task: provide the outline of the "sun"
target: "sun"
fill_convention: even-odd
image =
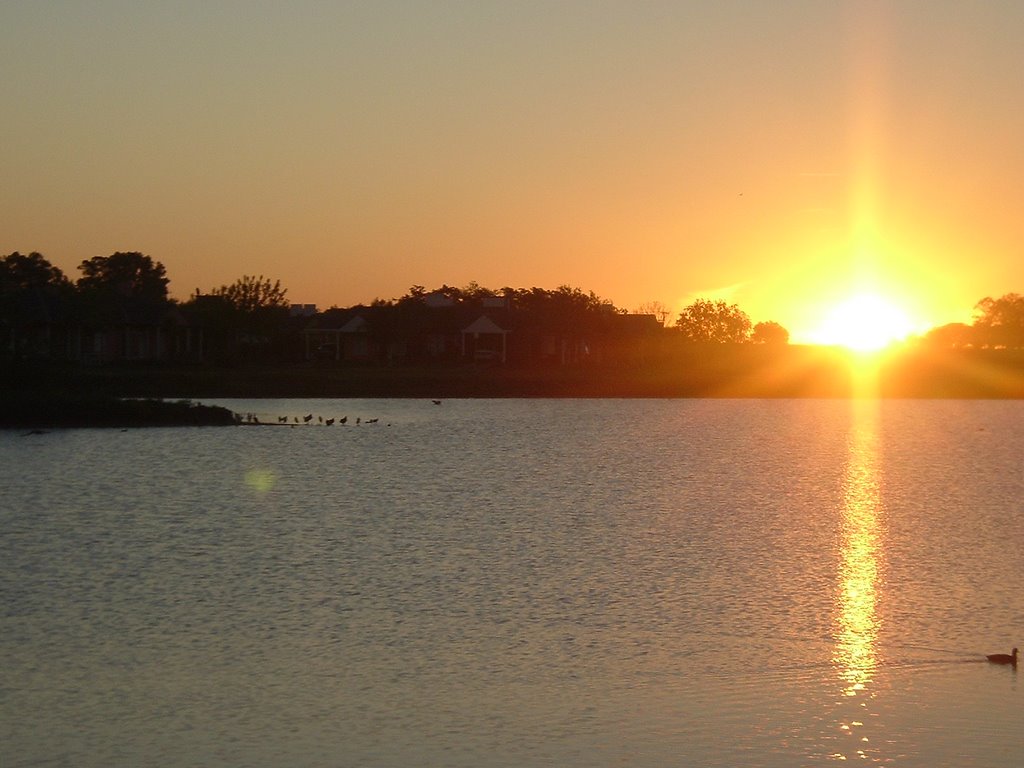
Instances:
[[[814,343],[831,346],[840,346],[859,352],[877,351],[903,340],[913,332],[914,326],[907,314],[897,305],[874,293],[861,293],[848,298],[831,308],[823,323],[813,335]]]

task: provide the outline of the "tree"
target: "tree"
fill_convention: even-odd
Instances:
[[[15,295],[38,291],[51,292],[60,292],[70,287],[70,282],[59,268],[53,265],[37,252],[24,255],[18,252],[14,252],[0,259],[0,300],[4,300]]]
[[[1024,347],[1024,297],[1015,293],[1009,293],[997,299],[987,297],[978,302],[975,308],[976,317],[974,325],[977,343],[982,346],[1005,347]]]
[[[932,328],[924,336],[924,343],[930,346],[940,348],[960,348],[973,346],[976,332],[974,328],[963,323],[950,323],[942,326]]]
[[[479,299],[483,297],[487,297],[493,295],[493,292],[488,289],[481,286],[475,281],[472,281],[460,290],[461,298],[468,299]]]
[[[750,338],[751,342],[759,344],[782,345],[788,344],[790,335],[787,329],[778,323],[773,321],[763,321],[754,325]]]
[[[164,306],[167,302],[167,286],[169,282],[164,266],[159,262],[154,262],[150,257],[138,252],[118,252],[106,257],[97,257],[82,261],[79,267],[82,275],[76,283],[81,294],[103,301],[120,304],[129,303],[133,305],[152,308]]]
[[[39,352],[45,349],[49,335],[48,329],[38,336],[30,329],[45,327],[64,318],[72,299],[72,286],[60,269],[51,264],[40,254],[35,251],[25,256],[17,251],[0,258],[0,350],[24,352],[34,349]]]
[[[207,295],[196,293],[184,308],[191,317],[206,328],[212,347],[217,353],[231,358],[239,355],[249,358],[258,358],[273,354],[281,354],[288,345],[289,333],[294,330],[289,322],[289,303],[286,298],[287,290],[281,286],[280,281],[273,281],[261,275],[256,277],[245,275],[233,283],[214,289]]]
[[[698,299],[683,309],[675,323],[675,328],[689,340],[695,342],[740,343],[748,341],[751,333],[751,322],[749,316],[734,304],[730,305],[721,300],[713,301],[705,299]]]
[[[547,321],[579,322],[589,318],[602,317],[609,313],[621,313],[610,300],[603,299],[592,291],[586,293],[577,287],[563,285],[554,290],[547,290],[535,287],[528,289],[517,289],[505,288],[502,292],[517,307]]]
[[[254,277],[245,275],[230,285],[223,286],[212,291],[212,295],[219,296],[226,300],[233,308],[242,313],[255,313],[263,310],[288,309],[289,303],[286,298],[287,289],[282,288],[279,281],[272,282],[261,275]]]
[[[53,265],[37,252],[24,255],[17,251],[0,258],[0,319],[9,322],[23,321],[42,312],[48,313],[59,305],[68,303],[73,287],[61,270]]]

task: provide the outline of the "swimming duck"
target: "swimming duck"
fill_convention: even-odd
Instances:
[[[1018,661],[1018,648],[1014,647],[1011,654],[995,654],[987,655],[986,657],[989,662],[997,664],[1011,665],[1016,668]]]

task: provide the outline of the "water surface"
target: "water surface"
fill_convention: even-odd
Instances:
[[[314,413],[311,425],[228,429],[68,430],[36,435],[0,431],[0,599],[0,737],[5,765],[500,766],[794,766],[855,759],[900,766],[1017,766],[1024,751],[1024,714],[1016,671],[984,663],[982,655],[1020,645],[1022,628],[1024,403],[979,401],[449,400],[438,406],[419,400],[218,401],[266,422]],[[348,425],[320,426],[319,418],[344,417]]]

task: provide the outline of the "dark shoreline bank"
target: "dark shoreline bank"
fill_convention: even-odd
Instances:
[[[719,345],[695,348],[672,359],[627,365],[594,364],[524,368],[508,366],[351,366],[306,363],[232,366],[160,364],[77,365],[10,361],[0,381],[0,427],[226,425],[238,423],[230,411],[167,399],[274,398],[471,398],[482,397],[553,398],[839,398],[862,397],[938,399],[1024,399],[1024,350],[911,350],[867,362],[839,349],[793,346],[782,348]]]
[[[5,395],[0,408],[0,428],[35,429],[62,428],[124,428],[193,426],[235,426],[238,422],[234,414],[225,408],[184,401],[166,401],[154,399],[121,399],[113,397],[43,397],[36,395]]]

